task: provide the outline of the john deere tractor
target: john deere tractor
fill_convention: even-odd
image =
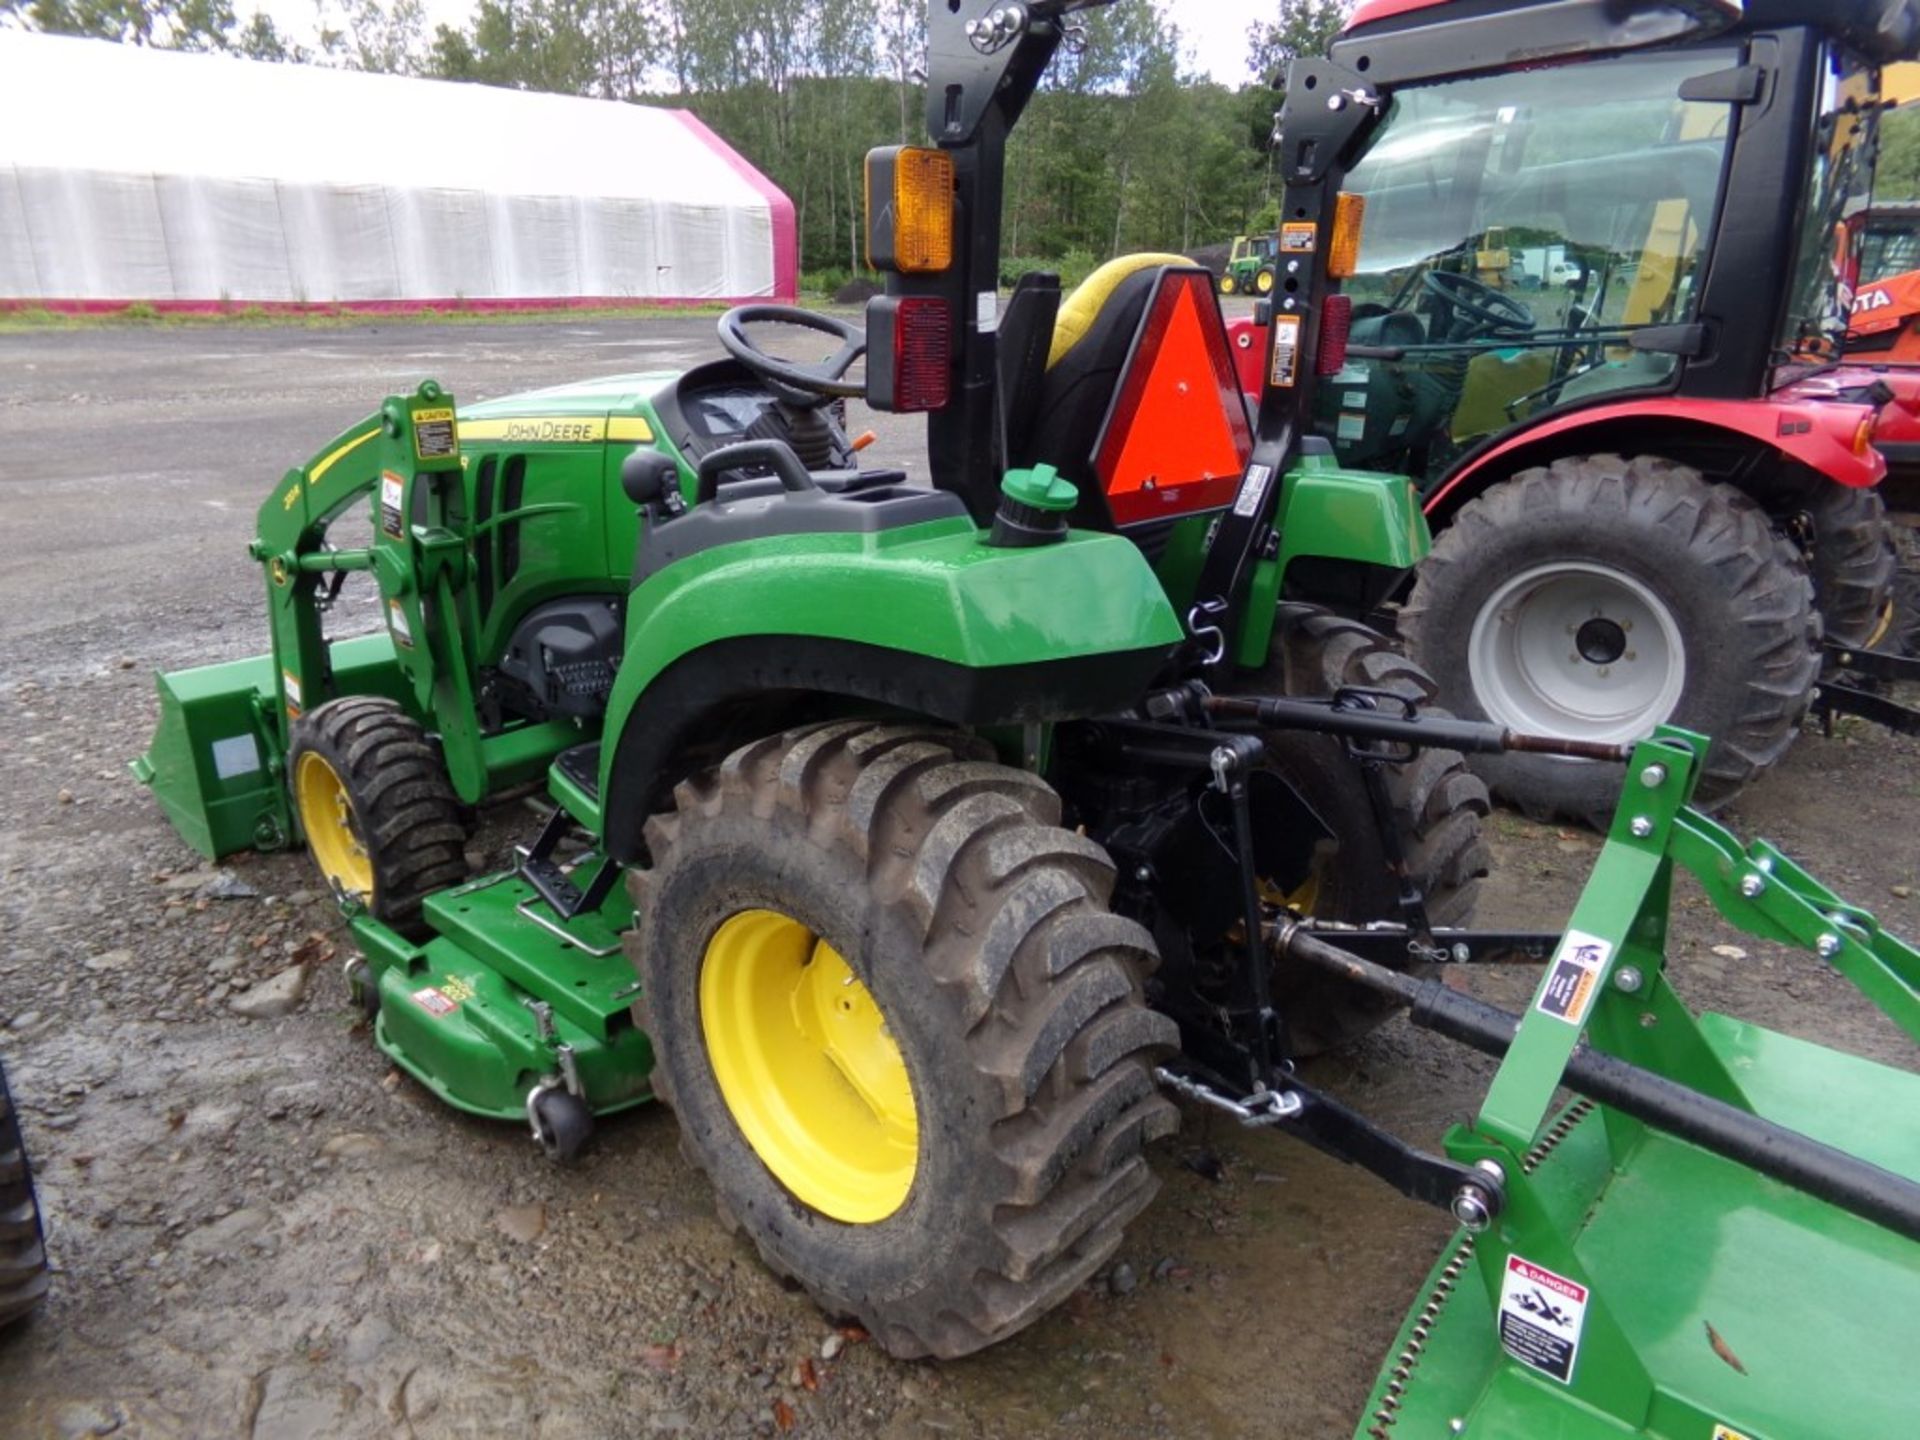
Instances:
[[[1218,281],[1218,290],[1221,295],[1249,294],[1264,296],[1271,294],[1275,284],[1278,242],[1271,233],[1254,236],[1235,236],[1228,259]]]
[[[1307,117],[1288,132],[1286,206],[1303,230],[1255,417],[1242,406],[1208,273],[1171,256],[1117,261],[1064,301],[1056,280],[1028,276],[1004,305],[995,289],[1005,142],[1052,57],[1098,0],[930,4],[930,146],[880,149],[868,159],[869,254],[889,279],[862,326],[781,306],[745,306],[721,320],[722,358],[682,375],[630,376],[463,408],[431,383],[389,401],[273,489],[253,547],[269,593],[273,654],[161,678],[161,728],[138,768],[184,836],[209,854],[304,841],[341,901],[360,952],[348,975],[383,1052],[456,1108],[526,1121],[555,1159],[573,1155],[597,1118],[657,1098],[674,1109],[686,1155],[769,1266],[903,1356],[967,1354],[1033,1323],[1103,1267],[1156,1188],[1145,1147],[1178,1123],[1169,1093],[1339,1154],[1463,1225],[1437,1286],[1462,1293],[1444,1333],[1425,1310],[1376,1406],[1389,1426],[1429,1345],[1427,1417],[1488,1416],[1487,1434],[1707,1436],[1703,1415],[1779,1438],[1844,1389],[1862,1433],[1896,1428],[1904,1355],[1837,1328],[1832,1371],[1808,1361],[1810,1314],[1903,1313],[1920,1289],[1920,1147],[1910,1125],[1920,1081],[1681,1008],[1661,975],[1665,900],[1677,858],[1741,924],[1817,949],[1920,1035],[1920,957],[1764,846],[1748,850],[1687,807],[1705,740],[1670,730],[1631,748],[1517,734],[1429,709],[1427,681],[1359,621],[1427,543],[1407,479],[1340,469],[1307,429],[1315,378],[1336,363],[1342,164],[1379,116],[1380,86],[1418,58],[1389,47],[1368,75],[1312,63],[1295,71]],[[1480,872],[1484,791],[1461,767],[1462,748],[1610,759],[1636,777],[1594,881],[1566,933],[1487,933],[1461,927]],[[1434,1154],[1411,1146],[1301,1079],[1294,1063],[1396,1009],[1506,1059],[1481,1117]],[[461,852],[468,809],[542,778],[555,808],[506,870],[469,878]],[[1720,5],[1673,4],[1622,31],[1610,0],[1550,6],[1565,49],[1650,45],[1728,22]],[[850,447],[834,403],[861,394],[881,411],[927,413],[932,489]],[[1742,1295],[1794,1274],[1807,1307],[1740,1333],[1753,1383],[1664,1339],[1769,1310]],[[1517,955],[1548,967],[1524,1018],[1479,1006],[1436,978],[1439,967]],[[342,576],[372,580],[386,624],[371,636],[330,638],[323,622]],[[329,549],[329,526],[365,507],[372,543]],[[774,328],[813,332],[816,360],[784,359]]]

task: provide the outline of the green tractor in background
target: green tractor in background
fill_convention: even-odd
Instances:
[[[1218,281],[1218,292],[1222,295],[1249,294],[1261,297],[1269,296],[1274,290],[1279,247],[1277,236],[1271,233],[1253,236],[1241,235],[1234,238],[1229,256]]]
[[[1003,306],[996,287],[1006,139],[1085,0],[930,4],[930,146],[881,149],[868,158],[869,255],[889,281],[860,326],[782,306],[743,306],[721,320],[724,358],[681,375],[628,376],[463,408],[431,383],[396,398],[285,477],[263,506],[253,553],[267,576],[273,654],[162,677],[160,730],[137,768],[182,834],[208,855],[305,842],[340,899],[361,952],[349,975],[383,1052],[458,1109],[527,1122],[556,1160],[575,1154],[596,1118],[657,1098],[674,1108],[685,1152],[767,1263],[900,1356],[969,1354],[1042,1317],[1103,1267],[1157,1187],[1143,1149],[1178,1123],[1166,1091],[1327,1149],[1460,1220],[1504,1317],[1451,1339],[1443,1405],[1620,1417],[1634,1434],[1658,1404],[1694,1419],[1704,1401],[1667,1399],[1668,1377],[1577,1246],[1613,1169],[1702,1158],[1720,1170],[1658,1177],[1627,1198],[1702,1232],[1733,1210],[1798,1228],[1782,1252],[1824,1314],[1877,1262],[1880,1314],[1920,1289],[1920,1156],[1905,1133],[1861,1141],[1878,1168],[1781,1125],[1776,1091],[1800,1128],[1825,1121],[1824,1095],[1907,1114],[1919,1082],[1743,1027],[1696,1024],[1664,985],[1659,948],[1674,857],[1742,924],[1817,948],[1920,1035],[1920,958],[1762,846],[1749,852],[1686,807],[1704,741],[1673,731],[1632,749],[1517,735],[1429,710],[1430,683],[1361,622],[1428,542],[1407,480],[1341,469],[1307,432],[1329,263],[1339,164],[1366,107],[1320,105],[1289,134],[1325,140],[1287,172],[1303,267],[1271,346],[1258,416],[1242,406],[1210,275],[1171,256],[1128,257],[1063,299],[1056,278],[1028,275]],[[1566,935],[1467,931],[1487,796],[1457,752],[1513,749],[1629,762],[1638,780]],[[1410,1004],[1413,1020],[1507,1058],[1481,1119],[1434,1155],[1409,1146],[1298,1077],[1293,1063]],[[462,852],[471,808],[542,779],[555,808],[509,870],[469,878]],[[880,411],[927,414],[932,489],[862,463],[834,407],[859,394]],[[1519,953],[1550,965],[1524,1020],[1466,1000],[1432,970]],[[1521,1347],[1500,1278],[1513,1259],[1578,1322],[1571,1345]],[[351,573],[373,579],[386,625],[372,636],[330,638],[327,609]],[[1724,1302],[1705,1265],[1640,1289],[1674,1310]],[[1561,17],[1573,46],[1621,43],[1600,0]],[[329,528],[366,508],[370,543],[330,549]],[[1855,1343],[1847,1364],[1885,1380],[1901,1357]],[[787,359],[772,334],[814,331],[826,359]],[[1683,31],[1725,16],[1663,9]],[[1803,1265],[1818,1244],[1851,1263]],[[1589,1098],[1551,1112],[1560,1083]]]

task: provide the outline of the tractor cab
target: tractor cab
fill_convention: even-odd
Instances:
[[[1359,267],[1343,286],[1353,303],[1350,360],[1317,394],[1313,424],[1348,464],[1397,468],[1435,485],[1478,445],[1550,414],[1635,392],[1762,396],[1772,387],[1770,355],[1833,354],[1847,308],[1835,236],[1866,200],[1877,121],[1877,71],[1843,36],[1757,12],[1745,25],[1685,47],[1637,51],[1604,60],[1464,75],[1394,88],[1383,124],[1344,184],[1366,203]],[[1410,31],[1427,10],[1393,23],[1361,8],[1354,32]],[[1811,128],[1783,113],[1804,102],[1819,118]],[[1801,217],[1792,228],[1774,223],[1783,211]]]

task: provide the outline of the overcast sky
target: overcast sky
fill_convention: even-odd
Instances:
[[[1159,0],[1161,9],[1180,26],[1194,68],[1224,84],[1236,86],[1252,79],[1246,64],[1248,27],[1255,18],[1272,19],[1278,12],[1277,0]],[[264,9],[285,33],[309,43],[315,30],[313,0],[260,0],[254,5],[238,0],[234,9],[243,15],[255,8]],[[428,36],[441,23],[462,27],[471,16],[474,0],[424,0]],[[341,0],[331,0],[329,13],[340,14],[346,7]]]

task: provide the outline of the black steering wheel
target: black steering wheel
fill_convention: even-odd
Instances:
[[[867,338],[864,329],[843,319],[777,303],[740,306],[726,312],[719,320],[719,338],[726,351],[768,385],[782,401],[801,409],[815,409],[834,399],[864,396],[864,386],[845,380],[846,374],[867,351]],[[814,331],[841,341],[840,348],[823,361],[808,365],[775,357],[759,348],[750,336],[749,326],[777,324]]]
[[[1537,328],[1537,319],[1528,307],[1504,291],[1468,275],[1429,269],[1423,276],[1423,288],[1431,295],[1445,303],[1455,315],[1477,322],[1486,336],[1529,335]]]

